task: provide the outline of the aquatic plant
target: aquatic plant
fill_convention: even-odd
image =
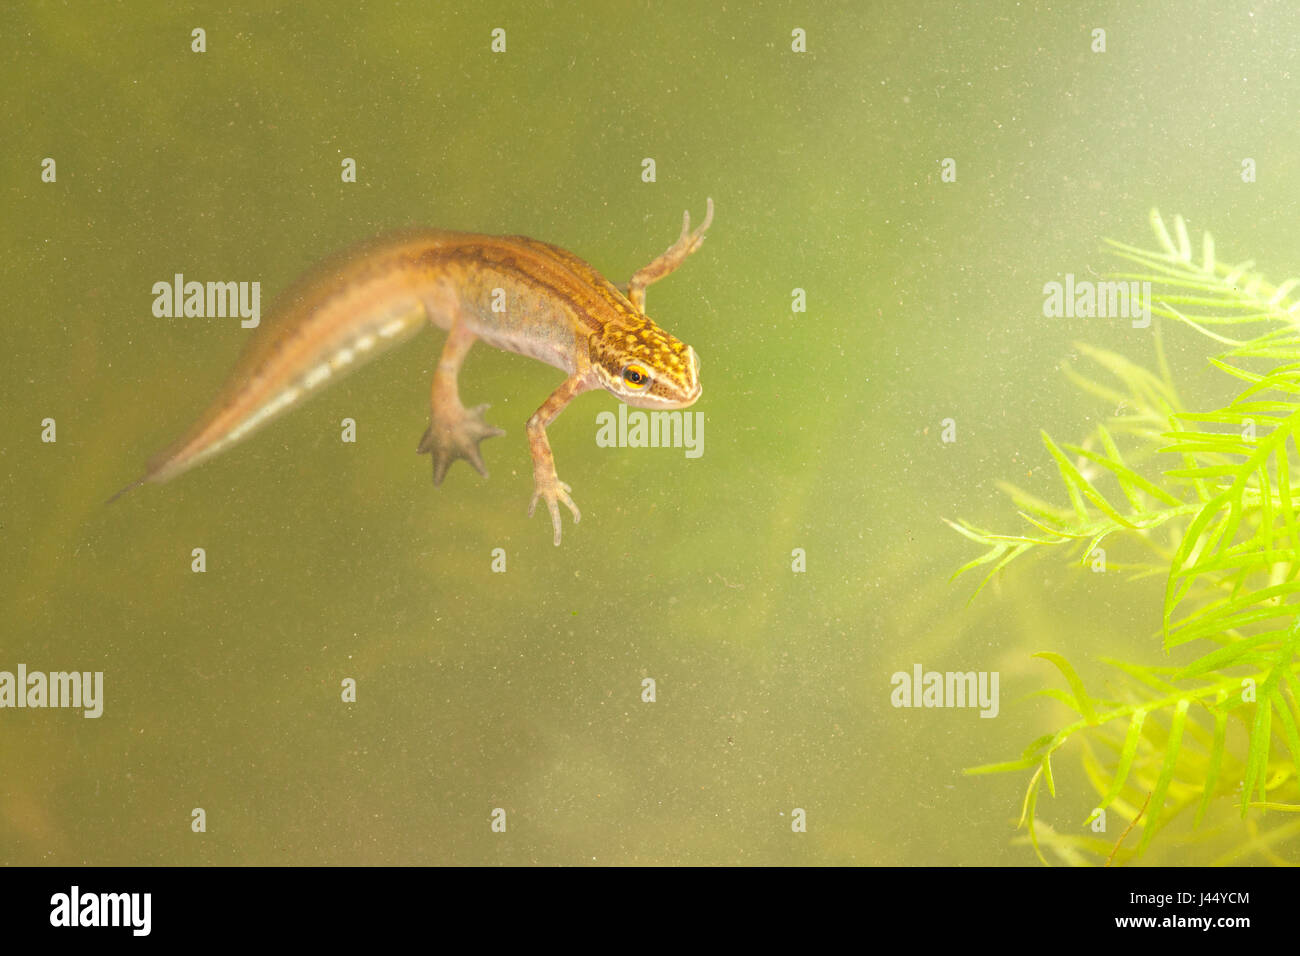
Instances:
[[[1160,248],[1153,251],[1107,240],[1113,252],[1138,268],[1115,279],[1150,283],[1150,313],[1199,332],[1224,348],[1209,363],[1241,384],[1235,399],[1212,411],[1189,411],[1173,385],[1157,322],[1154,372],[1119,354],[1082,344],[1076,347],[1105,374],[1086,375],[1066,366],[1069,379],[1115,411],[1078,444],[1059,443],[1043,433],[1046,453],[1056,464],[1069,505],[1055,506],[1009,484],[1000,483],[1029,527],[1019,534],[997,534],[963,521],[948,524],[985,550],[953,576],[986,567],[983,584],[1024,554],[1059,548],[1086,565],[1105,559],[1100,547],[1113,534],[1137,542],[1139,560],[1105,566],[1137,577],[1164,576],[1162,635],[1165,652],[1184,647],[1200,655],[1180,666],[1153,666],[1106,658],[1115,675],[1110,698],[1089,691],[1073,666],[1059,653],[1037,654],[1057,668],[1066,685],[1040,691],[1078,715],[1065,726],[1032,742],[1018,759],[971,768],[968,773],[1030,772],[1019,821],[1041,861],[1046,847],[1065,863],[1109,863],[1139,856],[1176,819],[1190,812],[1193,832],[1228,801],[1236,801],[1233,847],[1219,862],[1284,861],[1277,849],[1300,833],[1300,706],[1300,531],[1297,445],[1300,411],[1300,278],[1273,287],[1246,262],[1235,266],[1216,261],[1213,237],[1206,233],[1195,252],[1182,217],[1175,218],[1173,236],[1155,209],[1149,218]],[[1084,771],[1101,799],[1074,835],[1037,818],[1042,787],[1055,796],[1052,758],[1068,743],[1076,744]],[[1103,810],[1129,822],[1122,835],[1095,833],[1089,826]],[[1134,846],[1123,844],[1136,823],[1142,831]]]

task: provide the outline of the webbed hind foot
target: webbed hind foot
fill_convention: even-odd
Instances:
[[[434,485],[440,485],[451,463],[459,458],[467,460],[484,478],[488,477],[479,445],[486,438],[503,435],[505,431],[486,422],[484,412],[491,406],[483,404],[467,409],[457,403],[455,407],[442,406],[434,410],[431,423],[421,440],[417,452],[432,455]]]

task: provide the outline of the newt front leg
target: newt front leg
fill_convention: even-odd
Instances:
[[[645,313],[645,291],[648,286],[672,273],[694,252],[698,250],[704,239],[704,234],[712,223],[714,210],[712,199],[708,198],[705,219],[695,230],[691,232],[689,210],[684,212],[682,229],[679,238],[671,247],[649,264],[634,274],[627,287],[628,298],[639,312]]]
[[[532,518],[538,498],[545,500],[553,524],[555,545],[560,546],[562,530],[558,503],[562,502],[571,512],[576,525],[582,516],[569,494],[571,487],[558,479],[548,438],[545,429],[575,396],[600,385],[590,369],[577,371],[567,379],[528,420],[526,428],[534,470],[534,491],[527,514]]]

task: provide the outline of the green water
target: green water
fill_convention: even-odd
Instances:
[[[1046,495],[1054,482],[1037,431],[1080,437],[1103,410],[1071,390],[1057,368],[1081,339],[1148,360],[1151,337],[1114,321],[1043,318],[1043,283],[1113,268],[1100,237],[1146,242],[1149,206],[1214,230],[1225,257],[1253,257],[1276,279],[1300,270],[1294,39],[1300,16],[1278,4],[1147,3],[675,4],[405,4],[264,13],[170,3],[22,5],[0,28],[5,331],[0,380],[0,668],[104,671],[106,701],[99,720],[65,710],[0,710],[0,864],[567,863],[1017,864],[1034,861],[1013,830],[1025,777],[965,778],[962,767],[1010,757],[1060,721],[1050,704],[1020,700],[1054,678],[1032,651],[1064,651],[1091,677],[1106,652],[1158,662],[1159,585],[1090,580],[1052,559],[1026,564],[967,607],[974,580],[946,580],[974,552],[940,517],[1006,527],[1015,519],[993,482],[1007,477]],[[525,517],[532,481],[522,424],[561,379],[542,363],[478,346],[464,368],[461,393],[509,433],[484,445],[490,481],[457,464],[439,489],[416,454],[441,333],[426,332],[227,453],[170,483],[103,503],[208,405],[247,337],[236,320],[154,318],[152,284],[172,278],[262,281],[264,303],[319,257],[382,229],[415,224],[532,236],[569,248],[619,283],[673,242],[684,208],[700,217],[709,196],[718,211],[703,248],[649,294],[649,314],[701,355],[705,451],[597,448],[595,415],[617,407],[606,393],[580,396],[549,429],[559,470],[584,514],[555,549],[545,516]],[[1001,673],[1001,712],[892,708],[890,676],[913,666]],[[1076,828],[1096,799],[1073,759],[1062,758],[1056,798],[1039,809],[1058,829]],[[1154,847],[1147,862],[1208,862],[1231,842]],[[1170,333],[1173,363],[1201,383],[1205,342]],[[1241,183],[1242,157],[1258,160],[1259,182]],[[339,441],[341,419],[357,420],[358,442]],[[1107,53],[1090,52],[1093,28],[1107,29]],[[357,183],[340,181],[343,158],[357,159]],[[193,28],[206,30],[207,52],[190,52]],[[43,158],[56,159],[57,182],[41,182]],[[791,51],[793,29],[807,30],[807,53]],[[791,832],[793,809],[807,811],[807,833]],[[490,52],[494,27],[506,29],[506,52]],[[957,182],[939,179],[945,157],[956,159]],[[207,571],[191,571],[192,549],[206,549]],[[357,702],[341,701],[343,679],[356,679]]]

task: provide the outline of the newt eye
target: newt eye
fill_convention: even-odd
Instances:
[[[625,367],[622,374],[624,382],[630,387],[637,390],[645,388],[649,384],[650,378],[649,372],[643,367],[639,365],[632,364]]]

